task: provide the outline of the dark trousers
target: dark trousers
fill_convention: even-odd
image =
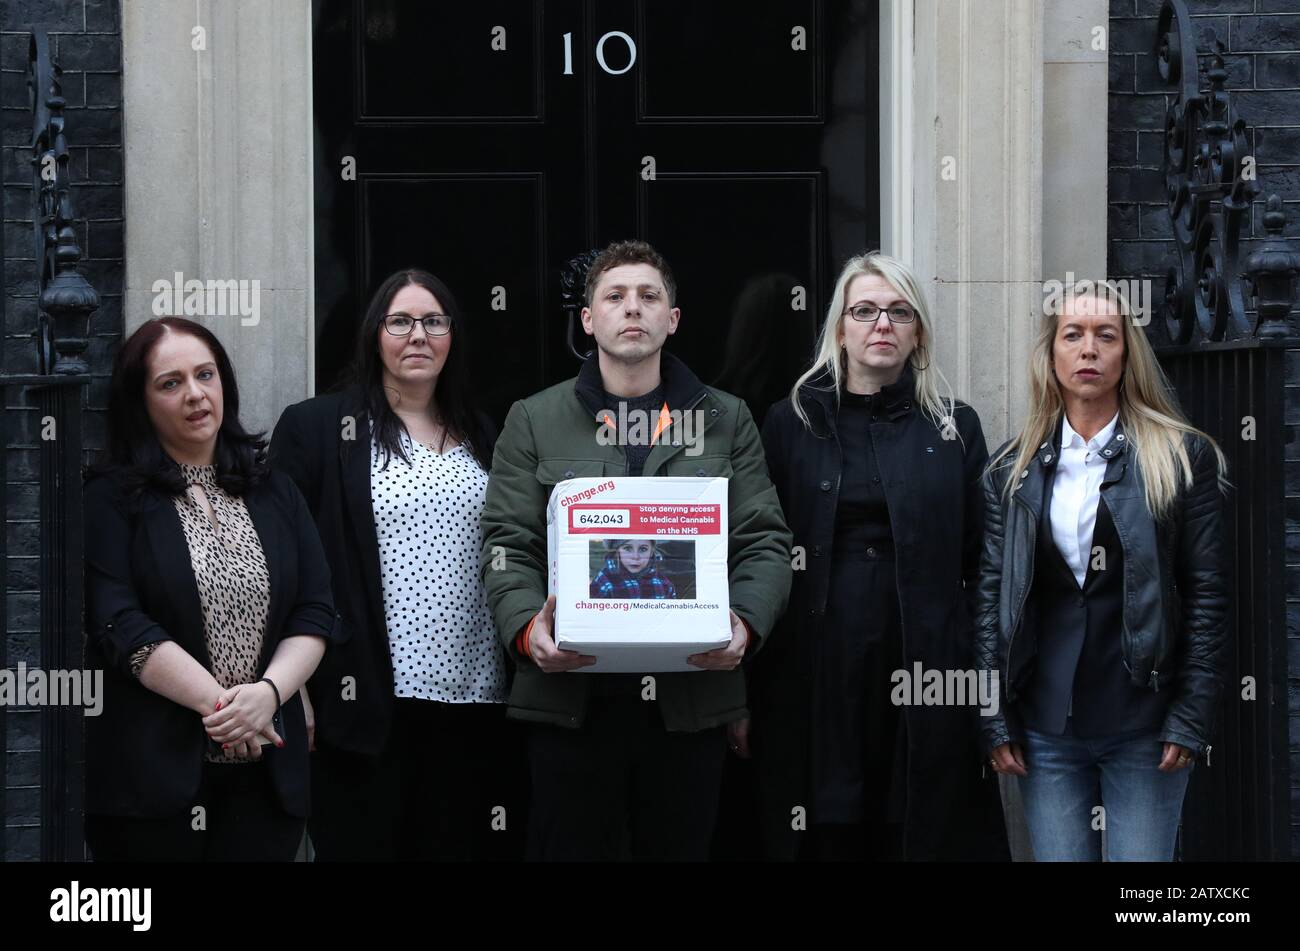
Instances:
[[[528,857],[535,861],[580,861],[641,860],[706,861],[716,820],[726,741],[723,726],[692,733],[666,732],[656,703],[634,699],[593,697],[583,728],[576,730],[537,724],[528,734],[533,796]]]
[[[387,744],[377,757],[323,748],[312,754],[312,812],[308,830],[318,861],[497,861],[522,859],[526,830],[527,781],[521,727],[505,719],[505,705],[475,703],[455,704],[398,697]]]
[[[293,861],[301,843],[304,821],[283,811],[265,762],[242,764],[204,764],[196,805],[202,812],[189,811],[175,817],[141,818],[88,814],[85,818],[85,837],[96,862],[149,861],[243,861]]]

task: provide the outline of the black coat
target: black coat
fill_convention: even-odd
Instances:
[[[307,685],[315,713],[317,745],[358,753],[377,754],[387,741],[394,700],[394,680],[386,625],[377,536],[372,511],[369,421],[358,386],[295,403],[284,411],[274,430],[270,452],[272,466],[290,476],[301,490],[314,517],[335,582],[334,599],[342,618],[343,643],[328,653]],[[490,458],[496,431],[486,416],[479,416],[484,453]]]
[[[208,737],[198,714],[144,687],[130,672],[130,655],[152,641],[173,640],[210,671],[200,599],[179,514],[171,497],[149,490],[130,500],[112,476],[96,476],[85,485],[86,667],[104,670],[103,712],[86,720],[86,812],[93,814],[145,817],[175,815],[192,809],[200,781]],[[340,632],[330,590],[330,575],[314,524],[300,493],[287,477],[273,473],[243,496],[264,551],[270,578],[270,605],[257,676],[263,675],[283,637],[307,634],[333,640]],[[284,809],[297,817],[309,812],[308,752],[303,705],[295,692],[283,703],[284,748],[264,747],[263,753]]]
[[[768,650],[756,657],[751,668],[753,732],[765,850],[771,857],[793,858],[798,849],[798,834],[791,831],[791,808],[810,802],[808,740],[811,727],[812,650],[827,610],[835,518],[842,461],[835,429],[837,402],[826,373],[801,389],[801,401],[813,425],[813,432],[796,416],[789,398],[771,407],[762,430],[769,467],[798,551],[802,547],[806,566],[794,571],[789,608]],[[957,438],[945,439],[938,427],[915,407],[910,387],[901,378],[897,396],[887,399],[880,419],[871,423],[871,435],[892,525],[906,670],[919,661],[925,670],[970,670],[974,668],[971,614],[982,540],[983,504],[979,479],[988,455],[978,416],[971,407],[958,401],[954,415]],[[1007,858],[1007,847],[996,783],[990,770],[985,778],[977,737],[977,707],[907,706],[903,710],[908,740],[904,857],[910,860]]]
[[[1129,681],[1133,686],[1171,693],[1170,705],[1160,732],[1160,740],[1179,744],[1199,755],[1208,753],[1226,663],[1228,602],[1221,493],[1218,486],[1216,453],[1203,437],[1190,434],[1183,436],[1194,478],[1191,488],[1181,485],[1170,513],[1156,521],[1147,507],[1141,469],[1121,424],[1101,452],[1108,460],[1098,502],[1108,511],[1122,544],[1125,594],[1120,646]],[[1055,423],[1056,440],[1042,443],[1019,480],[1009,499],[1003,493],[1013,462],[1005,459],[984,477],[986,532],[978,603],[977,650],[981,667],[1000,671],[1005,712],[982,722],[985,748],[1023,739],[1014,704],[1030,677],[1037,639],[1036,625],[1023,623],[1023,610],[1032,582],[1040,522],[1045,482],[1054,477],[1059,451],[1060,418]]]

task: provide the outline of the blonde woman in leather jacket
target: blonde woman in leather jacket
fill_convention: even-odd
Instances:
[[[1021,433],[994,453],[984,479],[986,528],[977,605],[976,662],[1000,676],[1002,707],[998,715],[980,719],[992,769],[1018,777],[1033,848],[1037,860],[1099,861],[1104,827],[1108,860],[1170,861],[1190,770],[1199,756],[1208,757],[1227,644],[1221,493],[1227,464],[1211,438],[1190,425],[1167,395],[1167,382],[1142,331],[1134,328],[1123,296],[1100,284],[1099,292],[1071,293],[1045,317],[1031,360],[1031,408]]]

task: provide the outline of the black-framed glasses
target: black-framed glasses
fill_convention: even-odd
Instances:
[[[888,308],[880,308],[868,303],[856,305],[845,312],[859,322],[875,322],[879,317],[882,310],[887,316],[891,323],[899,324],[911,323],[916,317],[915,311],[909,306],[902,304],[892,305]]]
[[[427,335],[438,336],[446,335],[450,330],[450,318],[446,315],[438,313],[431,313],[419,318],[399,312],[386,315],[384,319],[384,329],[393,336],[406,336],[410,334],[417,323],[421,324]]]

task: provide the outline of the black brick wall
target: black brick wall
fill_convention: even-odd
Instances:
[[[92,318],[89,357],[94,378],[88,392],[85,431],[88,458],[103,446],[105,400],[113,350],[122,333],[123,243],[121,22],[119,0],[9,0],[0,7],[0,178],[3,192],[3,369],[11,374],[37,371],[36,352],[32,337],[36,315],[30,152],[31,125],[25,76],[30,31],[49,31],[52,57],[63,67],[63,92],[68,104],[65,130],[70,152],[76,229],[83,256],[82,272],[101,295],[101,308]],[[33,402],[19,388],[5,390],[8,498],[5,529],[7,536],[7,666],[38,663],[37,415]],[[40,736],[37,713],[11,710],[7,715],[4,836],[6,861],[35,860],[39,855]]]
[[[1163,195],[1163,125],[1167,98],[1152,55],[1160,0],[1111,0],[1109,75],[1109,184],[1108,270],[1113,277],[1151,277],[1159,296],[1165,269],[1176,260]],[[1251,127],[1251,143],[1265,195],[1274,191],[1283,198],[1288,218],[1287,235],[1300,234],[1300,0],[1188,0],[1200,52],[1213,51],[1216,39],[1224,43],[1228,82],[1236,111]],[[1253,250],[1262,234],[1263,195],[1244,234],[1244,254]]]
[[[1165,268],[1174,262],[1174,244],[1163,198],[1162,145],[1166,97],[1151,54],[1161,0],[1110,0],[1108,269],[1112,278],[1150,277],[1156,300],[1162,299]],[[1262,192],[1243,236],[1243,258],[1260,244],[1264,197],[1275,192],[1283,198],[1289,236],[1300,235],[1300,0],[1188,0],[1201,54],[1214,51],[1216,38],[1226,46],[1227,86],[1238,114],[1251,128],[1251,144],[1257,160]],[[1292,854],[1300,857],[1300,437],[1300,351],[1288,354],[1286,471],[1287,525],[1287,617],[1289,682]],[[1152,321],[1153,340],[1159,344],[1162,327]],[[1300,237],[1288,237],[1288,242],[1300,252]],[[1300,329],[1300,317],[1292,313],[1292,331]]]

